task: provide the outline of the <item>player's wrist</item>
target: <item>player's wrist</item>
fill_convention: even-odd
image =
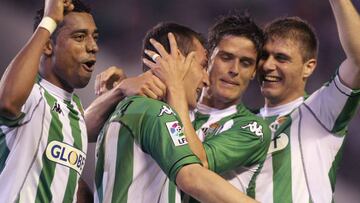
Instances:
[[[57,25],[56,21],[52,18],[48,16],[45,16],[41,21],[38,26],[38,28],[42,28],[46,30],[50,33],[50,35],[54,32],[57,26]]]

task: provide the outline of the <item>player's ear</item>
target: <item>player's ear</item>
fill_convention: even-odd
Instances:
[[[53,49],[54,45],[53,40],[49,39],[45,45],[43,49],[43,53],[47,56],[51,56],[53,53]]]
[[[315,59],[312,59],[308,60],[308,61],[304,63],[303,72],[303,78],[307,79],[305,78],[307,78],[312,74],[315,69],[317,64],[317,60]]]

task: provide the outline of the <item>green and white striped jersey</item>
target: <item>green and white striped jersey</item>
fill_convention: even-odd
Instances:
[[[140,97],[132,97],[120,103],[100,135],[98,139],[97,147],[96,178],[95,182],[96,186],[95,199],[100,202],[181,202],[180,193],[173,182],[169,181],[165,174],[169,176],[170,180],[174,180],[176,174],[168,169],[179,168],[186,164],[201,163],[192,153],[187,144],[178,143],[181,137],[172,135],[173,125],[167,125],[176,121],[181,124],[176,114],[168,105],[158,101]],[[210,116],[199,112],[195,114],[198,120],[194,123],[201,140],[205,138],[204,147],[207,154],[210,169],[217,172],[224,172],[237,166],[252,167],[255,172],[257,168],[254,165],[265,160],[268,147],[270,143],[271,134],[265,122],[260,118],[251,113],[241,104],[228,109],[214,112],[211,108],[208,112],[203,105],[204,113],[214,113]],[[252,180],[250,176],[243,184],[248,185]],[[180,158],[187,156],[187,161]],[[157,154],[154,149],[160,150]]]
[[[302,98],[285,105],[273,108],[262,108],[260,111],[260,116],[264,117],[268,122],[273,132],[272,139],[267,158],[264,164],[263,168],[256,181],[256,199],[262,202],[288,203],[293,202],[314,202],[329,203],[334,201],[333,197],[336,177],[336,173],[342,153],[342,148],[347,129],[348,124],[350,120],[356,112],[357,107],[359,106],[360,94],[359,90],[351,90],[341,83],[338,74],[336,77],[315,92],[305,100]]]
[[[220,174],[232,184],[252,197],[254,195],[255,183],[256,178],[266,157],[271,138],[271,133],[265,121],[251,112],[242,104],[234,105],[222,110],[212,108],[202,104],[198,104],[197,109],[198,110],[195,114],[195,121],[193,121],[194,127],[199,137],[203,142],[208,160],[210,169]],[[186,195],[182,202],[188,202],[187,198]],[[238,173],[244,174],[240,177],[236,176]],[[189,202],[195,202],[192,198]]]
[[[0,117],[0,202],[76,202],[77,183],[82,171],[86,160],[87,140],[86,128],[82,113],[83,111],[80,101],[77,96],[63,90],[40,78],[39,77],[22,109],[22,114],[17,120],[10,120]]]
[[[133,96],[126,99],[119,103],[116,109],[104,126],[98,138],[96,150],[95,192],[94,196],[95,202],[117,203],[150,202],[180,202],[180,196],[175,197],[176,186],[168,180],[167,175],[172,181],[182,166],[195,163],[200,164],[200,160],[193,154],[188,145],[182,129],[182,124],[176,112],[171,109],[168,105],[162,102],[144,97],[138,96]]]

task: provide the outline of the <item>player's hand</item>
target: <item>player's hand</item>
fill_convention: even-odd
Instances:
[[[154,75],[153,75],[151,71],[148,71],[136,77],[127,78],[122,81],[118,86],[123,94],[127,96],[140,95],[150,97],[148,98],[158,99],[160,100],[165,97],[166,91],[166,87],[161,80]]]
[[[47,16],[51,18],[58,24],[62,22],[64,18],[64,12],[69,12],[73,10],[74,9],[74,5],[72,4],[72,0],[45,0],[44,13],[44,17]]]
[[[151,61],[144,58],[143,60],[144,64],[151,68],[152,72],[158,77],[169,87],[178,85],[182,85],[183,80],[194,58],[195,54],[194,52],[189,53],[187,57],[183,56],[178,49],[175,37],[171,32],[168,35],[170,46],[170,53],[168,53],[162,45],[154,39],[150,39],[150,41],[160,55],[159,57],[154,57],[157,53],[153,51],[145,50],[145,53],[155,61]]]
[[[115,66],[112,66],[108,68],[107,69],[96,76],[95,85],[95,93],[96,95],[100,95],[112,89],[116,86],[123,80],[126,78],[126,75],[123,69],[119,68]]]

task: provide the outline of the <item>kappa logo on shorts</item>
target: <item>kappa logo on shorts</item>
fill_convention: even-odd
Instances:
[[[81,174],[84,166],[85,165],[86,155],[85,153],[65,143],[64,143],[57,141],[53,141],[48,144],[48,145],[46,149],[46,156],[49,160],[54,162],[68,167],[74,169],[77,173]]]
[[[180,146],[184,145],[188,143],[185,136],[183,132],[183,128],[182,127],[177,120],[172,122],[167,122],[166,125],[169,133],[175,146]]]
[[[254,133],[257,136],[261,139],[262,142],[263,138],[263,135],[262,126],[260,125],[255,121],[253,122],[248,124],[248,125],[240,127],[243,129],[249,128],[250,132]]]
[[[163,105],[161,110],[160,111],[159,115],[157,116],[159,117],[163,116],[164,113],[168,115],[176,115],[172,109],[170,107]]]

